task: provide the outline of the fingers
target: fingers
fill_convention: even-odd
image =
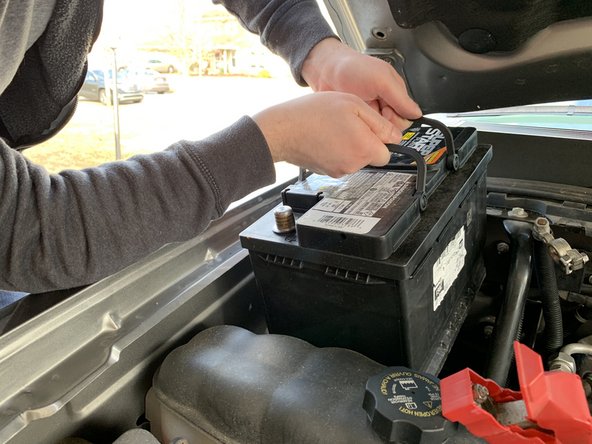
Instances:
[[[374,111],[380,114],[381,112],[381,106],[378,100],[372,100],[374,101],[370,101],[368,104]]]
[[[373,78],[375,82],[373,86],[380,101],[385,105],[389,106],[400,116],[407,119],[416,119],[422,116],[422,111],[416,102],[408,95],[405,81],[391,65],[384,61],[374,58],[376,75]]]
[[[383,166],[388,164],[391,158],[391,154],[390,152],[383,143],[376,145],[375,151],[373,150],[374,155],[368,163],[368,165],[379,167],[379,166]]]
[[[400,126],[404,120],[391,111],[396,117],[396,125],[392,121],[374,110],[372,106],[361,107],[359,115],[361,121],[367,126],[370,131],[366,131],[363,137],[363,143],[367,149],[368,157],[366,164],[373,166],[383,166],[389,163],[391,158],[391,154],[385,146],[386,143],[400,143],[402,136]]]
[[[355,94],[368,103],[376,110],[375,100],[381,100],[393,110],[395,114],[405,119],[416,119],[422,116],[422,112],[418,105],[408,95],[405,81],[389,63],[380,59],[359,53],[336,39],[330,38],[322,41],[313,48],[303,65],[302,74],[314,91],[338,91]],[[397,120],[392,123],[396,124]]]
[[[378,138],[378,139],[384,143],[398,143],[401,139],[401,128],[406,128],[410,125],[405,126],[404,119],[394,117],[395,112],[391,110],[394,116],[391,116],[397,123],[396,125],[389,119],[377,112],[370,106],[364,107],[360,105],[359,115],[362,120]]]
[[[380,109],[379,113],[380,112],[383,117],[388,120],[402,132],[411,126],[412,122],[398,115],[391,107],[387,105],[381,100],[379,105]]]
[[[379,98],[393,109],[400,116],[406,119],[413,120],[421,117],[422,112],[417,103],[412,100],[409,96],[404,82],[395,70],[389,65],[385,63],[387,70],[390,71],[390,76],[384,76],[382,82],[377,86]]]
[[[350,94],[334,93],[316,93],[312,96],[326,96],[331,99],[333,108],[330,113],[323,116],[319,115],[316,120],[320,120],[324,130],[322,149],[315,153],[314,161],[319,163],[315,170],[334,177],[340,177],[346,174],[351,174],[368,165],[377,166],[384,166],[390,161],[391,155],[384,143],[397,143],[401,138],[401,132],[379,113],[375,111],[371,105],[367,104],[358,97]]]
[[[401,131],[357,96],[345,93],[327,92],[312,94],[262,111],[252,117],[267,141],[273,161],[287,161],[296,165],[336,177],[355,172],[366,165],[381,166],[389,162],[391,156],[384,143],[395,143],[401,140]]]
[[[377,166],[384,166],[391,160],[391,154],[386,147],[385,143],[398,143],[401,139],[401,131],[379,113],[375,111],[373,106],[350,94],[340,94],[342,101],[336,105],[345,113],[339,118],[342,122],[335,127],[339,134],[334,134],[335,141],[338,141],[336,155],[329,166],[323,168],[324,173],[333,177],[337,177],[353,173],[366,165]],[[331,140],[325,146],[327,154],[331,152]]]

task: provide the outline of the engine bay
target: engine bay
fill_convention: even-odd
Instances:
[[[208,330],[191,341],[199,344],[173,365],[165,360],[169,374],[159,373],[148,405],[158,426],[156,435],[166,440],[185,429],[195,443],[213,436],[212,442],[274,442],[287,440],[291,442],[470,442],[529,439],[533,442],[588,442],[592,429],[589,408],[583,401],[592,391],[589,385],[586,304],[589,284],[586,223],[576,217],[576,206],[533,198],[516,199],[500,191],[486,193],[485,172],[491,157],[491,146],[478,144],[476,136],[461,138],[462,149],[455,150],[456,134],[467,134],[459,128],[444,129],[427,138],[425,127],[437,127],[437,122],[421,122],[407,138],[419,158],[403,150],[396,152],[387,168],[364,170],[339,180],[302,173],[299,181],[282,190],[282,202],[241,233],[241,245],[248,250],[266,318],[266,339],[246,339],[231,329]],[[173,388],[168,384],[188,376],[206,379],[188,399],[185,393],[190,382]],[[293,350],[312,345],[315,366],[294,359]],[[369,371],[368,364],[350,361],[362,356],[335,357],[333,353],[353,350],[380,366]],[[537,378],[554,378],[554,382],[533,396],[528,390]],[[170,427],[171,408],[190,421],[178,427]],[[570,391],[569,401],[555,406],[552,393]],[[563,419],[550,423],[541,411],[550,408]],[[246,400],[248,407],[228,408],[227,390],[240,406]],[[473,425],[484,419],[492,423],[488,429]],[[200,387],[219,387],[221,391],[203,392]],[[280,342],[297,339],[305,341],[285,346]],[[341,380],[341,372],[358,378]],[[569,388],[561,379],[571,375]],[[345,412],[328,406],[348,406]],[[464,410],[454,406],[464,399]],[[467,395],[458,386],[471,387]],[[274,342],[266,347],[255,341]],[[464,375],[462,383],[450,382]],[[250,409],[260,410],[253,419]],[[211,334],[224,339],[206,339]],[[516,349],[518,342],[528,349]]]
[[[498,123],[517,105],[552,104],[551,114],[589,118],[592,108],[562,101],[592,98],[591,6],[553,0],[541,5],[530,2],[445,1],[324,0],[338,37],[354,49],[388,62],[402,77],[410,94],[428,117],[413,123],[399,145],[387,145],[393,156],[385,168],[367,168],[339,180],[301,170],[299,177],[269,188],[235,205],[202,234],[186,243],[170,244],[116,274],[87,287],[41,294],[0,294],[0,443],[116,444],[325,443],[592,443],[592,182],[590,172],[592,137],[588,121],[579,129],[551,125],[545,112],[535,126],[525,114],[520,122]]]
[[[386,442],[394,429],[408,442],[484,442],[466,427],[482,413],[508,433],[557,433],[533,421],[522,385],[513,346],[515,339],[541,360],[541,379],[576,378],[577,386],[559,384],[559,392],[566,394],[569,408],[556,414],[571,431],[588,422],[590,394],[590,263],[585,259],[591,250],[588,174],[579,174],[580,163],[566,169],[553,160],[558,151],[575,158],[590,148],[590,141],[477,131],[478,146],[457,171],[449,170],[429,197],[410,233],[424,227],[422,236],[407,235],[396,249],[409,252],[405,261],[364,257],[352,260],[333,243],[320,255],[294,245],[297,232],[278,234],[274,210],[284,205],[281,192],[294,187],[301,198],[303,188],[296,180],[277,186],[229,211],[203,235],[187,243],[171,245],[118,274],[87,288],[45,295],[29,295],[3,308],[0,362],[4,372],[0,436],[3,442],[65,442],[73,436],[91,443],[113,442],[128,430],[142,430],[161,442],[253,442]],[[453,420],[462,408],[448,418],[445,392],[440,410],[430,388],[459,375],[473,388],[469,404],[480,414]],[[464,258],[463,265],[442,299],[434,298],[433,270],[454,270],[456,258]],[[381,408],[383,387],[402,403],[394,416]],[[394,391],[415,386],[418,398],[395,397]],[[531,405],[540,405],[554,390],[539,390]],[[238,238],[250,233],[251,249],[242,247]],[[466,254],[456,246],[463,228]],[[575,394],[585,400],[584,418]],[[530,362],[531,355],[521,350],[522,362]],[[416,193],[418,189],[409,185],[405,192]],[[430,206],[440,209],[430,217]],[[581,433],[572,442],[584,442]],[[485,154],[493,146],[493,158]]]

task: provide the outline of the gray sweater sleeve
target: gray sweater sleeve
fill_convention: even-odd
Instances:
[[[290,66],[294,78],[301,85],[305,87],[306,83],[301,76],[301,69],[304,61],[313,47],[322,40],[328,37],[336,37],[321,13],[316,0],[215,0],[212,2],[222,5],[237,17],[245,28],[252,32],[260,35],[261,42],[273,52],[286,60]]]
[[[231,202],[262,186],[272,183],[276,177],[268,147],[260,130],[250,118],[245,117],[229,128],[199,142],[179,142],[165,151],[80,171],[68,170],[56,175],[50,175],[42,168],[32,163],[0,141],[0,289],[40,292],[92,283],[130,264],[168,242],[186,240],[203,231],[212,219],[219,217]],[[304,84],[300,74],[303,61],[316,43],[333,34],[314,0],[216,0],[240,18],[246,28],[261,35],[261,40],[273,51],[287,60],[297,81]]]
[[[134,157],[127,161],[112,163],[84,170],[68,170],[56,175],[49,175],[43,168],[31,163],[0,140],[0,225],[0,289],[40,292],[89,284],[130,264],[166,243],[189,239],[204,230],[211,220],[221,216],[230,203],[275,180],[273,162],[264,137],[252,119],[245,117],[230,127],[199,142],[180,141],[162,152]]]

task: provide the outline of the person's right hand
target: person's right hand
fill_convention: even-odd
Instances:
[[[285,161],[311,170],[315,172],[337,177],[352,173],[367,165],[380,166],[387,164],[390,159],[390,153],[384,143],[398,143],[401,139],[401,131],[357,96],[348,93],[332,92],[319,92],[271,107],[252,117],[263,133],[268,144],[274,161]]]

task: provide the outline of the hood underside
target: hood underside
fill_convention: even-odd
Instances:
[[[542,0],[491,1],[487,0],[418,0],[324,0],[340,38],[356,49],[388,61],[404,76],[411,94],[420,105],[425,113],[470,111],[511,106],[592,98],[592,1]]]

